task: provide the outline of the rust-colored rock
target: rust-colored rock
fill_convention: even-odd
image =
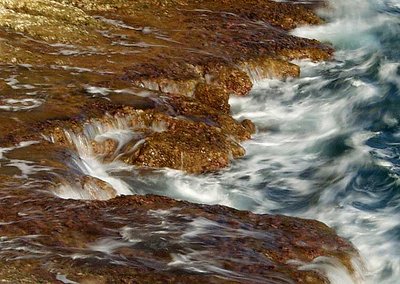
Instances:
[[[218,86],[203,83],[199,83],[196,87],[194,94],[194,98],[196,99],[201,103],[207,106],[215,109],[215,110],[225,114],[230,114],[230,107],[228,102],[229,100],[229,94],[227,90]]]
[[[0,276],[7,282],[54,283],[63,276],[72,281],[83,283],[90,280],[99,283],[201,283],[205,282],[222,283],[240,282],[245,283],[269,282],[278,279],[300,283],[327,283],[325,276],[319,272],[300,270],[290,261],[294,259],[309,263],[319,256],[332,257],[347,265],[357,254],[349,243],[335,235],[334,231],[320,222],[282,216],[260,215],[238,211],[221,206],[197,205],[156,196],[125,196],[106,201],[93,201],[61,200],[48,195],[35,193],[33,187],[29,194],[14,190],[3,187],[1,192],[8,193],[8,198],[0,199],[0,221],[9,225],[0,227],[1,243],[4,249],[0,253]],[[25,251],[19,250],[23,246]]]
[[[300,74],[300,70],[299,66],[284,60],[275,58],[265,58],[261,57],[259,58],[253,59],[239,63],[240,68],[249,75],[250,78],[254,81],[261,80],[267,78],[272,78],[285,79],[289,77],[298,77]]]
[[[0,279],[7,283],[167,283],[261,283],[285,280],[297,283],[327,283],[326,277],[321,272],[300,270],[291,259],[308,263],[321,256],[336,258],[351,272],[350,259],[357,254],[351,245],[320,222],[280,216],[257,215],[220,206],[197,205],[158,196],[117,196],[124,184],[112,183],[112,173],[97,173],[97,163],[127,163],[126,175],[134,176],[133,168],[138,170],[167,167],[197,174],[215,171],[228,166],[231,160],[245,154],[239,142],[249,139],[256,129],[250,120],[237,121],[231,116],[228,101],[230,95],[247,96],[255,80],[273,77],[285,79],[299,74],[299,68],[288,60],[303,58],[321,60],[330,59],[332,48],[316,41],[290,36],[286,30],[305,24],[317,24],[322,21],[305,6],[264,0],[226,0],[222,1],[160,0],[46,0],[34,1],[0,0],[0,59],[1,67],[0,90]]]
[[[155,168],[166,167],[184,170],[193,173],[200,173],[204,172],[215,171],[228,165],[231,158],[244,156],[244,149],[236,142],[231,140],[228,136],[224,134],[220,128],[214,127],[201,122],[193,122],[185,120],[175,119],[170,121],[168,129],[162,132],[156,132],[146,137],[145,141],[138,150],[133,153],[123,157],[124,161],[130,164],[134,164],[146,167],[151,167]]]
[[[218,64],[213,64],[205,67],[204,71],[204,75],[208,83],[220,86],[226,90],[230,95],[244,96],[248,94],[252,87],[252,83],[250,77],[244,72],[236,67],[226,66]]]
[[[129,127],[147,141],[141,146],[147,149],[150,144],[168,147],[157,152],[164,157],[143,158],[138,165],[171,166],[192,172],[207,171],[205,162],[195,170],[184,167],[192,163],[178,163],[178,153],[171,156],[174,161],[155,163],[167,159],[166,152],[170,153],[175,140],[183,140],[175,150],[185,156],[190,146],[190,136],[196,141],[196,133],[219,133],[222,142],[200,138],[206,145],[200,147],[194,141],[189,155],[198,162],[212,158],[217,160],[209,162],[210,171],[229,165],[230,158],[243,155],[243,150],[235,144],[249,138],[256,128],[249,122],[237,122],[230,115],[228,100],[230,95],[247,96],[255,81],[265,78],[285,78],[299,75],[299,67],[287,61],[302,58],[326,61],[332,54],[331,48],[314,40],[299,38],[289,35],[286,31],[300,25],[321,23],[320,19],[305,6],[264,0],[238,1],[195,1],[191,0],[139,1],[114,0],[110,1],[16,1],[0,1],[0,34],[5,40],[0,43],[0,62],[10,64],[10,68],[4,68],[3,82],[0,86],[3,94],[0,103],[0,142],[4,145],[14,145],[25,140],[43,141],[42,133],[57,144],[70,148],[71,144],[65,130],[81,135],[96,118],[105,128],[110,117],[126,117],[136,109],[146,111],[132,118]],[[93,152],[110,161],[124,153],[115,153],[138,145],[134,139],[125,147],[119,147],[114,140],[94,141],[94,137],[83,138]],[[158,125],[177,120],[187,120],[195,131],[184,138],[174,139],[176,132],[154,133]],[[203,158],[202,147],[213,149],[208,156]],[[31,90],[30,95],[26,94],[25,89]]]

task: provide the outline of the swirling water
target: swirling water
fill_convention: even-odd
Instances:
[[[364,275],[365,283],[400,283],[400,222],[398,217],[400,212],[400,62],[400,0],[359,0],[351,1],[337,0],[331,2],[331,7],[320,12],[327,20],[327,24],[316,27],[300,28],[292,32],[296,35],[331,42],[336,50],[333,60],[325,63],[297,62],[302,68],[301,77],[284,81],[268,80],[258,82],[251,95],[245,98],[232,98],[231,103],[236,119],[248,118],[255,122],[258,130],[253,139],[244,144],[247,151],[246,157],[233,163],[230,168],[219,173],[202,176],[186,175],[179,171],[163,170],[150,175],[134,174],[125,175],[126,168],[121,171],[121,164],[108,164],[105,172],[88,154],[82,170],[106,180],[119,184],[118,188],[140,194],[149,193],[159,194],[200,203],[221,204],[258,213],[278,213],[321,220],[335,229],[340,235],[350,240],[360,252],[366,267]],[[331,280],[336,283],[347,283],[351,279],[338,275],[335,270],[328,273]]]
[[[158,179],[137,176],[123,179],[133,188],[195,202],[226,205],[259,213],[279,213],[317,219],[335,228],[339,234],[352,241],[360,252],[366,265],[365,283],[399,283],[400,275],[400,179],[400,110],[400,2],[396,0],[365,0],[349,1],[331,1],[331,8],[320,13],[329,23],[321,26],[302,28],[292,31],[296,35],[331,42],[337,51],[333,61],[324,63],[298,62],[302,68],[302,77],[285,81],[269,80],[259,82],[249,97],[232,99],[231,104],[236,117],[253,119],[259,130],[252,140],[245,143],[247,154],[245,158],[235,162],[231,168],[215,175],[202,176],[190,176],[171,170],[161,171]]]
[[[339,234],[351,240],[363,256],[368,270],[366,281],[370,283],[398,283],[400,276],[400,223],[398,219],[400,194],[399,187],[399,138],[400,68],[399,59],[400,33],[399,1],[335,1],[333,10],[322,14],[330,20],[328,25],[296,30],[293,34],[332,42],[337,51],[333,62],[318,64],[304,63],[302,78],[283,83],[274,81],[261,82],[252,97],[234,103],[239,117],[249,117],[255,121],[260,130],[255,140],[247,144],[250,155],[246,171],[240,170],[239,178],[250,179],[241,184],[247,194],[255,189],[262,199],[253,198],[250,208],[258,212],[276,212],[318,219],[336,228]]]

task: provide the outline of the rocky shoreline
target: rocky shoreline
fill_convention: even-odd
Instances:
[[[301,25],[323,23],[308,7],[294,2],[276,2],[263,0],[229,1],[156,0],[152,1],[89,1],[59,0],[22,1],[0,0],[0,66],[2,70],[0,113],[0,181],[2,212],[0,229],[1,235],[0,278],[9,283],[63,282],[63,277],[82,283],[185,283],[189,281],[217,283],[263,283],[283,279],[297,283],[326,283],[328,278],[318,272],[299,269],[293,260],[307,264],[320,257],[334,257],[352,273],[351,260],[358,253],[346,241],[336,236],[333,230],[318,222],[280,216],[256,215],[216,206],[197,205],[156,196],[118,196],[114,187],[105,181],[81,172],[72,166],[83,150],[103,163],[119,160],[140,170],[149,170],[167,167],[195,174],[214,172],[226,167],[235,159],[246,155],[240,142],[250,139],[256,128],[250,120],[237,121],[230,115],[229,96],[246,96],[256,81],[265,78],[284,78],[299,76],[299,67],[290,62],[294,59],[329,60],[333,52],[331,47],[316,41],[291,36],[287,31]],[[61,196],[65,186],[77,190],[82,198],[105,201],[63,200],[53,195]],[[199,223],[200,234],[186,239],[182,233]],[[171,223],[168,239],[161,234],[163,222]],[[109,135],[117,130],[124,130],[126,135],[121,140]],[[206,267],[205,261],[217,255],[214,268]],[[226,232],[214,236],[217,229]],[[141,234],[142,238],[138,240],[131,236]],[[128,238],[124,228],[130,232]]]

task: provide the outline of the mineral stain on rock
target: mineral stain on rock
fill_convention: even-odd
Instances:
[[[300,270],[290,260],[309,262],[320,256],[336,258],[352,273],[351,258],[358,255],[351,245],[320,222],[280,216],[258,215],[217,206],[197,205],[156,196],[116,196],[122,193],[115,183],[104,181],[100,173],[82,172],[87,159],[93,159],[98,163],[122,163],[134,170],[170,168],[194,174],[213,172],[229,166],[232,160],[246,155],[240,142],[250,139],[256,128],[250,120],[237,121],[230,115],[229,96],[247,96],[255,81],[271,77],[283,79],[300,75],[299,67],[289,61],[293,59],[329,60],[333,48],[316,41],[292,36],[286,32],[300,25],[318,24],[323,21],[304,5],[263,0],[239,1],[148,0],[128,1],[124,0],[102,1],[47,0],[29,1],[0,0],[0,188],[1,192],[0,235],[0,279],[10,283],[150,283],[233,283],[274,283],[283,280],[298,283],[324,283],[329,280],[320,272]],[[58,196],[85,200],[62,200]]]

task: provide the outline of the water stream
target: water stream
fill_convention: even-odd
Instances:
[[[400,275],[400,159],[400,0],[337,0],[331,2],[331,8],[319,12],[328,21],[325,25],[299,28],[291,32],[295,35],[332,43],[336,51],[333,61],[318,63],[306,61],[294,62],[302,67],[301,78],[258,81],[249,96],[230,100],[235,119],[252,119],[258,128],[252,140],[243,143],[247,153],[244,158],[234,161],[230,168],[212,174],[200,175],[189,175],[179,171],[166,169],[144,172],[118,161],[105,163],[94,154],[90,141],[117,140],[119,149],[137,135],[137,143],[141,143],[140,136],[121,119],[106,127],[95,123],[86,125],[82,134],[64,130],[70,141],[78,149],[68,165],[81,173],[107,182],[121,195],[151,193],[202,204],[219,204],[256,213],[282,214],[319,220],[336,229],[339,235],[351,241],[360,252],[365,267],[359,269],[363,275],[360,279],[351,278],[334,260],[320,258],[311,264],[304,264],[303,269],[316,269],[324,271],[332,283],[352,283],[356,281],[368,283],[399,283]],[[28,110],[40,107],[44,100],[32,96],[19,99],[2,99],[0,109],[10,111]],[[35,168],[26,161],[7,160],[2,156],[13,148],[0,148],[0,160],[21,169],[22,175],[49,169]],[[68,183],[57,189],[57,195],[63,198],[91,199]],[[190,258],[176,255],[171,266],[184,264],[198,270],[208,269],[207,259],[191,263]],[[10,76],[7,82],[15,91],[35,89],[29,85],[18,84],[18,78]],[[113,90],[88,86],[87,93],[106,97]],[[97,244],[96,251],[107,250],[110,242]],[[37,143],[33,141],[16,146],[17,149]],[[202,220],[192,226],[201,231]],[[151,131],[163,131],[162,127],[156,127]]]
[[[337,51],[333,61],[324,63],[296,62],[302,66],[302,77],[285,81],[267,80],[258,82],[250,96],[243,98],[231,98],[231,104],[236,118],[248,118],[256,123],[258,131],[252,140],[244,144],[247,151],[246,157],[235,162],[230,168],[219,173],[202,176],[186,175],[179,171],[163,170],[148,175],[136,174],[125,175],[126,170],[118,170],[119,164],[107,164],[110,179],[119,179],[125,192],[128,187],[134,194],[154,193],[194,202],[210,204],[221,204],[258,213],[278,213],[320,220],[335,228],[340,235],[347,238],[359,249],[366,266],[365,283],[398,283],[400,276],[400,223],[397,217],[400,211],[400,164],[399,160],[400,146],[399,108],[400,104],[400,56],[398,48],[400,44],[400,1],[358,1],[332,1],[333,8],[320,13],[329,23],[321,26],[300,28],[292,32],[296,35],[331,42]],[[349,280],[331,271],[330,278],[333,282],[344,283]]]

